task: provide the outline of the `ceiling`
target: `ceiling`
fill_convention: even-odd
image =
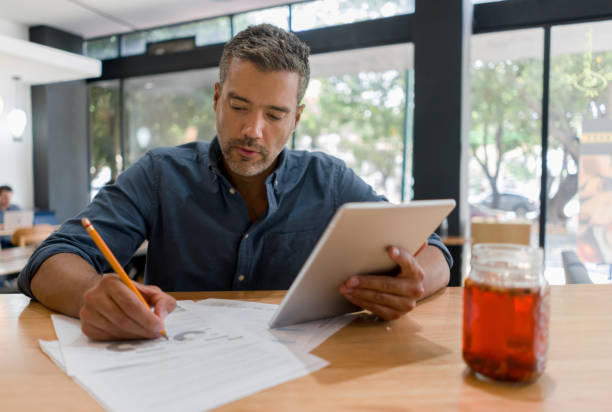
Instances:
[[[21,0],[17,1],[4,1],[0,10],[0,17],[29,26],[40,25],[47,25],[88,38],[126,32],[182,22],[223,15],[290,3],[286,0],[98,0]]]

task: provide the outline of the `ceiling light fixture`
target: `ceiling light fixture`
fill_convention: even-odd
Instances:
[[[27,124],[27,116],[24,110],[18,108],[18,93],[19,95],[18,82],[21,80],[19,76],[15,76],[12,78],[15,82],[15,94],[14,96],[15,106],[7,115],[7,123],[9,130],[13,136],[13,140],[21,140]]]

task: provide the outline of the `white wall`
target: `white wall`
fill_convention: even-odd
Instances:
[[[30,86],[21,84],[17,84],[10,78],[0,77],[0,92],[5,106],[0,116],[0,185],[9,184],[13,189],[13,202],[24,208],[33,208],[33,177],[31,107]],[[15,105],[25,111],[28,119],[28,124],[20,141],[15,141],[9,131],[6,122],[6,116]],[[24,25],[0,18],[0,34],[27,40],[28,36],[28,27]]]

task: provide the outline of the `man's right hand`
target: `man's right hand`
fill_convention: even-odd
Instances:
[[[134,282],[134,284],[151,307],[154,307],[154,312],[148,309],[138,297],[113,273],[102,276],[97,284],[83,294],[79,315],[81,322],[83,333],[92,339],[103,341],[127,339],[150,338],[158,337],[164,328],[163,318],[176,308],[176,300],[156,286],[147,286]]]
[[[83,332],[92,339],[101,340],[112,340],[142,338],[151,338],[159,336],[163,326],[163,318],[176,308],[176,300],[156,287],[134,283],[150,306],[154,307],[154,312],[149,311],[140,299],[114,274],[101,275],[86,261],[78,255],[70,253],[61,253],[52,256],[43,262],[30,283],[32,293],[41,303],[49,308],[67,315],[81,318]]]

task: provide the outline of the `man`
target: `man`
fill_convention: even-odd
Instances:
[[[116,184],[104,187],[83,213],[66,223],[36,251],[20,275],[19,284],[22,291],[53,309],[80,318],[84,333],[94,339],[103,340],[158,336],[163,327],[163,317],[175,308],[175,300],[162,291],[277,289],[288,288],[337,208],[349,201],[385,201],[339,160],[321,153],[298,152],[285,149],[286,143],[299,122],[304,106],[300,104],[309,80],[308,47],[294,35],[266,24],[251,27],[240,33],[226,45],[220,63],[220,81],[215,85],[214,106],[218,136],[210,143],[195,142],[174,148],[154,149],[118,177]],[[338,290],[349,300],[387,319],[397,318],[414,307],[416,300],[446,285],[449,277],[450,254],[434,235],[417,258],[395,247],[389,248],[389,254],[402,270],[398,277],[352,276]],[[111,270],[79,223],[81,215],[89,218],[123,265],[144,239],[149,239],[145,283],[157,286],[137,286],[155,309],[151,313],[114,274],[99,275]]]

